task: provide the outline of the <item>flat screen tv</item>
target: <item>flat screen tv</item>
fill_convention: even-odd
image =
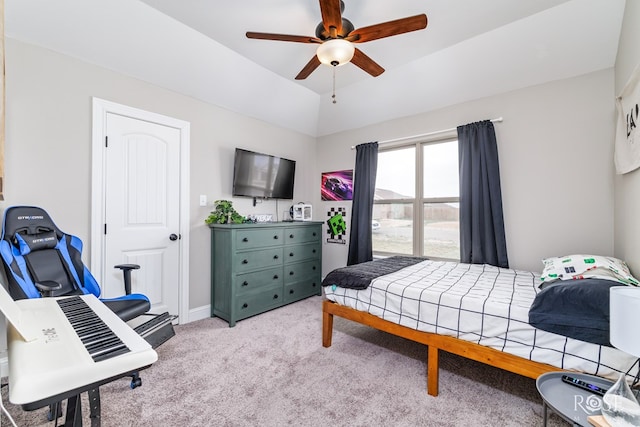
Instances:
[[[236,147],[235,154],[232,196],[242,196],[269,199],[293,199],[295,168],[296,162],[292,160],[242,149]]]

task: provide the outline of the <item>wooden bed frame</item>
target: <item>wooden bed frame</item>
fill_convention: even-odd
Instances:
[[[423,344],[428,345],[427,368],[427,394],[434,396],[438,396],[439,350],[443,350],[457,355],[527,377],[535,379],[543,373],[562,370],[550,365],[526,359],[474,343],[447,336],[420,331],[396,324],[373,315],[344,306],[325,299],[323,303],[323,327],[322,338],[324,347],[330,347],[332,342],[333,322],[333,316],[337,316],[407,339]]]

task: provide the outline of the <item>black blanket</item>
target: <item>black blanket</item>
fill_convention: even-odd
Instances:
[[[335,285],[341,287],[361,290],[367,288],[373,279],[399,270],[426,260],[427,258],[403,256],[392,256],[394,257],[384,258],[336,269],[329,273],[322,282],[322,286],[330,286]]]
[[[609,291],[612,286],[623,286],[622,284],[614,281],[590,278],[584,279],[553,282],[538,293],[529,310],[529,323],[536,328],[561,335],[596,344],[610,346],[609,337]]]

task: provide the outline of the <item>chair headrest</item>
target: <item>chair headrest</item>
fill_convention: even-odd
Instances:
[[[17,242],[19,234],[25,242],[28,240],[38,241],[38,239],[42,239],[54,237],[56,241],[63,236],[62,232],[55,224],[47,212],[42,208],[30,206],[14,206],[6,209],[4,216],[2,240],[7,240],[13,243]],[[52,235],[45,233],[53,233]],[[27,238],[24,236],[32,236]]]
[[[31,252],[43,249],[51,249],[57,247],[58,239],[54,230],[33,234],[23,234],[20,232],[16,233],[15,240],[19,248],[21,255],[26,255]]]

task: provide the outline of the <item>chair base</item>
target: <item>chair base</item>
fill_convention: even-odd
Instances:
[[[167,312],[160,314],[151,314],[152,319],[135,327],[134,330],[141,336],[155,349],[175,335],[175,333],[172,322],[178,317],[174,315],[171,315]]]

